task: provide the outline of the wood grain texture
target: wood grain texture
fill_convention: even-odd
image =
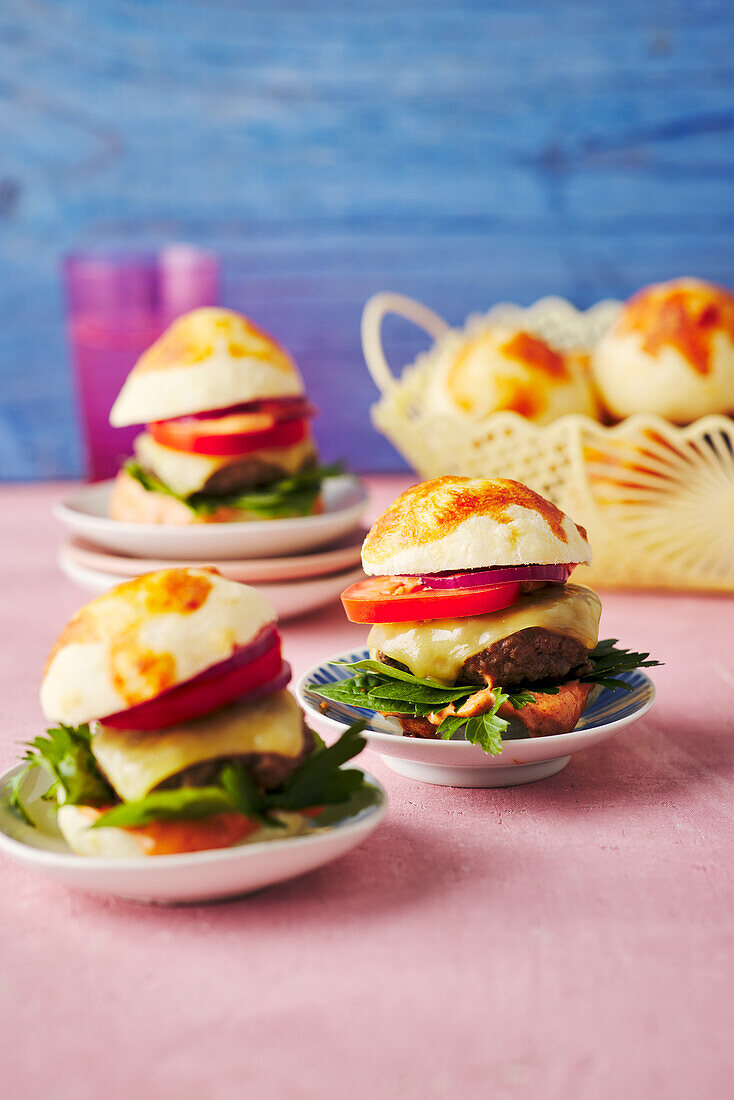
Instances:
[[[658,0],[496,0],[409,0],[358,5],[330,0],[255,3],[248,0],[6,0],[0,7],[0,251],[4,265],[0,301],[0,477],[25,478],[73,474],[80,469],[58,282],[59,257],[67,250],[102,243],[188,240],[220,249],[225,263],[225,301],[250,313],[291,347],[323,412],[317,428],[325,451],[365,469],[400,467],[392,447],[371,429],[366,413],[376,394],[362,362],[358,334],[360,310],[368,294],[387,287],[417,296],[454,321],[503,297],[526,302],[553,291],[584,305],[606,295],[625,295],[644,282],[684,272],[734,282],[733,7],[722,0],[700,0],[694,5]],[[398,324],[386,328],[393,359],[404,363],[421,345]]]

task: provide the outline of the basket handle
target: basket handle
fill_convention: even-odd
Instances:
[[[413,323],[427,332],[435,340],[439,339],[450,327],[445,320],[425,306],[410,297],[392,292],[380,292],[370,298],[364,307],[361,323],[361,336],[364,357],[371,375],[379,390],[383,393],[395,385],[397,381],[390,368],[385,357],[381,336],[382,321],[388,313],[392,313]]]

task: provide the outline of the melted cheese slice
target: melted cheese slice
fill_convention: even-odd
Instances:
[[[509,636],[529,627],[539,627],[577,639],[589,650],[597,645],[601,603],[596,593],[583,586],[567,584],[563,586],[550,585],[523,595],[509,608],[483,616],[435,620],[413,623],[379,624],[372,627],[368,639],[371,656],[375,658],[378,651],[405,664],[418,678],[432,678],[446,684],[454,684],[464,662],[470,657]]]
[[[135,455],[142,466],[150,470],[173,491],[183,496],[187,496],[204,488],[209,480],[220,470],[243,461],[242,456],[209,456],[174,449],[158,443],[147,431],[137,436],[134,442]],[[251,452],[244,457],[247,464],[256,459],[282,471],[283,476],[291,475],[299,471],[315,454],[313,440],[309,437],[288,446],[262,449]]]
[[[302,752],[304,740],[302,712],[291,694],[285,690],[249,703],[234,704],[196,720],[151,731],[122,730],[97,723],[94,728],[92,747],[95,758],[115,790],[124,801],[133,801],[144,797],[160,783],[188,767],[210,760],[253,753],[271,753],[294,758]]]

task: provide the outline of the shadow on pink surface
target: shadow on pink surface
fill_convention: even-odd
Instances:
[[[699,729],[689,735],[698,752],[677,744],[677,740],[647,719],[633,734],[621,735],[615,743],[577,755],[562,773],[543,782],[510,788],[480,790],[424,786],[387,773],[380,775],[392,799],[385,825],[354,852],[319,870],[244,897],[210,904],[160,908],[76,893],[76,909],[128,921],[132,910],[138,923],[190,923],[197,909],[207,910],[212,924],[256,925],[264,918],[271,928],[291,928],[295,906],[301,929],[320,922],[326,913],[338,912],[352,923],[389,921],[392,911],[431,904],[433,897],[446,898],[469,880],[486,888],[502,888],[512,876],[526,876],[535,860],[588,844],[604,849],[654,847],[662,830],[668,831],[671,810],[677,815],[678,828],[699,828],[697,805],[702,795],[720,785],[731,768],[734,742],[727,732]],[[63,889],[46,883],[45,890]]]

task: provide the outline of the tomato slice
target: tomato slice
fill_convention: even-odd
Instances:
[[[305,439],[308,429],[305,419],[292,419],[274,423],[268,415],[257,415],[257,421],[261,424],[265,421],[269,426],[246,431],[225,430],[232,426],[225,422],[245,419],[237,416],[209,420],[197,419],[184,419],[154,422],[148,426],[154,439],[162,445],[177,450],[213,456],[231,456],[244,455],[260,449],[289,446]]]
[[[396,623],[488,614],[509,606],[517,600],[520,593],[520,583],[508,583],[461,589],[438,590],[425,587],[418,578],[384,576],[369,578],[352,585],[343,592],[341,598],[348,620],[360,623]]]
[[[204,674],[175,687],[153,699],[101,719],[102,723],[116,728],[140,730],[157,729],[196,718],[238,698],[252,693],[273,681],[274,687],[284,667],[281,653],[280,638],[276,637],[274,643],[258,657],[233,666],[231,661],[223,662],[223,671]]]

